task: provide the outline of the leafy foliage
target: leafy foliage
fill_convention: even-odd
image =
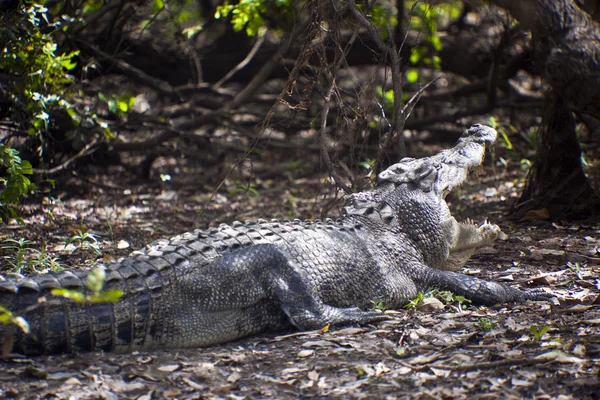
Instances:
[[[282,12],[291,5],[291,0],[273,0],[269,1],[259,0],[241,0],[236,4],[231,4],[226,0],[223,4],[218,6],[215,13],[215,19],[224,18],[230,16],[233,27],[235,31],[240,31],[244,29],[248,36],[256,36],[261,28],[265,25],[264,15],[268,12]]]
[[[0,245],[0,249],[8,253],[3,257],[5,261],[11,268],[12,272],[21,273],[25,271],[30,272],[36,272],[59,271],[63,269],[59,261],[58,257],[54,256],[47,251],[45,247],[39,249],[35,248],[35,242],[22,238],[18,240],[12,239],[7,239]]]
[[[0,117],[8,118],[16,123],[31,137],[40,135],[48,130],[52,113],[57,110],[71,111],[71,105],[65,98],[64,94],[67,87],[74,81],[68,73],[77,66],[78,51],[60,53],[53,37],[54,33],[63,29],[64,19],[51,23],[48,17],[48,10],[43,4],[26,2],[0,16],[0,72]],[[18,217],[13,206],[17,204],[21,198],[35,188],[27,176],[32,174],[32,167],[29,161],[20,159],[18,151],[3,142],[0,146],[0,184],[0,215],[4,221]]]
[[[16,12],[6,13],[0,21],[3,28],[0,32],[0,44],[2,48],[0,55],[0,69],[13,78],[3,83],[6,87],[5,93],[11,106],[10,111],[24,122],[30,135],[34,135],[48,129],[51,111],[56,108],[66,109],[72,107],[64,98],[63,93],[73,80],[66,72],[73,70],[77,65],[76,59],[80,51],[61,53],[51,34],[64,27],[61,21],[50,23],[47,8],[40,4],[34,4],[30,6],[22,6]]]
[[[415,309],[423,300],[427,298],[436,297],[444,303],[448,305],[457,304],[456,309],[459,311],[465,307],[465,303],[470,303],[470,301],[463,296],[457,295],[450,291],[444,291],[435,289],[425,293],[419,292],[416,297],[403,307],[406,309]]]
[[[66,245],[74,244],[75,248],[72,252],[76,250],[85,250],[89,249],[99,256],[103,254],[100,248],[97,240],[95,236],[88,232],[83,232],[82,230],[78,229],[75,235],[67,240]]]
[[[441,60],[437,53],[443,48],[438,33],[438,27],[447,23],[452,19],[456,19],[459,15],[463,2],[456,0],[445,1],[433,6],[427,3],[413,2],[410,8],[410,22],[411,28],[417,30],[425,35],[427,45],[415,46],[411,51],[410,64],[414,66],[422,64],[437,69],[441,69]],[[419,77],[418,69],[410,68],[407,72],[407,81],[411,83],[417,81]]]
[[[21,198],[37,187],[33,184],[27,176],[32,174],[32,166],[28,161],[22,160],[18,155],[18,151],[3,144],[0,144],[0,166],[3,172],[0,176],[0,217],[5,221],[11,218],[20,219],[13,206],[17,204]]]

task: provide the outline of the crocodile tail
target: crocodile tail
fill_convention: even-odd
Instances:
[[[116,289],[123,291],[123,295],[119,301],[114,303],[76,303],[69,299],[53,296],[50,291],[55,288],[65,288],[90,293],[85,284],[88,272],[83,271],[37,274],[26,277],[19,274],[11,274],[4,278],[0,277],[0,305],[6,307],[16,316],[23,316],[30,326],[30,334],[24,334],[15,325],[0,325],[0,338],[4,344],[4,349],[11,348],[13,353],[33,355],[80,352],[101,350],[108,351],[124,351],[148,346],[151,341],[155,346],[165,339],[165,321],[160,317],[165,314],[157,311],[158,298],[163,295],[164,283],[163,278],[165,268],[171,270],[172,265],[162,258],[133,257],[106,267],[105,290]]]

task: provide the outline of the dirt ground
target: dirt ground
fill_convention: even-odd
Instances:
[[[369,326],[333,328],[324,332],[272,332],[209,348],[112,354],[97,353],[0,360],[0,398],[145,399],[173,398],[244,399],[351,398],[384,399],[406,398],[425,399],[600,399],[600,225],[596,221],[577,224],[540,221],[512,222],[504,216],[517,195],[522,175],[497,168],[492,172],[488,166],[483,174],[471,180],[450,200],[456,215],[482,221],[487,218],[500,225],[506,237],[483,249],[468,263],[465,273],[515,286],[543,288],[557,297],[551,301],[483,307],[427,301],[415,309],[388,311],[394,319]],[[318,210],[330,201],[332,192],[321,171],[308,177],[280,176],[275,179],[257,175],[255,190],[237,190],[234,184],[216,194],[205,208],[212,191],[198,183],[194,174],[171,174],[172,180],[132,185],[126,180],[127,172],[116,170],[111,176],[90,174],[73,176],[49,196],[25,207],[25,224],[3,227],[1,240],[25,238],[59,256],[63,267],[80,266],[94,257],[92,247],[81,246],[72,253],[66,243],[78,230],[90,233],[97,239],[105,261],[121,256],[158,238],[237,219],[319,217]],[[4,248],[2,257],[10,257],[10,252]]]

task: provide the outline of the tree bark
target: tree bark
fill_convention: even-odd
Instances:
[[[553,218],[584,219],[600,212],[598,196],[591,187],[585,176],[581,163],[581,149],[576,136],[576,127],[574,115],[562,98],[550,90],[547,94],[543,125],[540,130],[536,158],[528,176],[526,186],[519,202],[514,211],[515,216],[519,218],[527,217],[527,211],[536,210],[535,216],[547,215]]]
[[[539,50],[536,56],[541,73],[554,90],[566,101],[573,111],[588,113],[600,118],[600,37],[600,27],[571,0],[492,0],[491,2],[509,10],[525,29],[531,30]]]
[[[571,0],[491,0],[491,2],[509,10],[523,28],[531,30],[535,49],[535,63],[540,73],[552,89],[546,92],[546,104],[536,158],[519,203],[513,211],[516,217],[524,217],[529,210],[547,210],[551,219],[578,219],[600,214],[600,200],[585,177],[581,162],[581,151],[576,134],[573,111],[600,117],[600,30],[597,24]]]

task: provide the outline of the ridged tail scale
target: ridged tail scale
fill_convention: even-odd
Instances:
[[[15,330],[13,337],[14,342],[13,351],[30,355],[100,350],[110,351],[117,350],[125,350],[143,347],[145,339],[152,336],[155,342],[160,340],[166,328],[160,313],[153,309],[159,305],[166,288],[166,284],[176,265],[186,262],[185,257],[178,253],[172,252],[157,256],[139,255],[108,266],[106,272],[105,289],[122,289],[123,295],[120,301],[113,303],[79,304],[69,300],[51,295],[50,291],[55,288],[66,288],[88,293],[85,283],[88,272],[84,271],[39,274],[26,277],[15,274],[0,282],[0,303],[12,310],[27,310],[23,315],[31,327],[31,335],[25,335]],[[7,337],[1,333],[17,327],[0,326],[0,337]]]

